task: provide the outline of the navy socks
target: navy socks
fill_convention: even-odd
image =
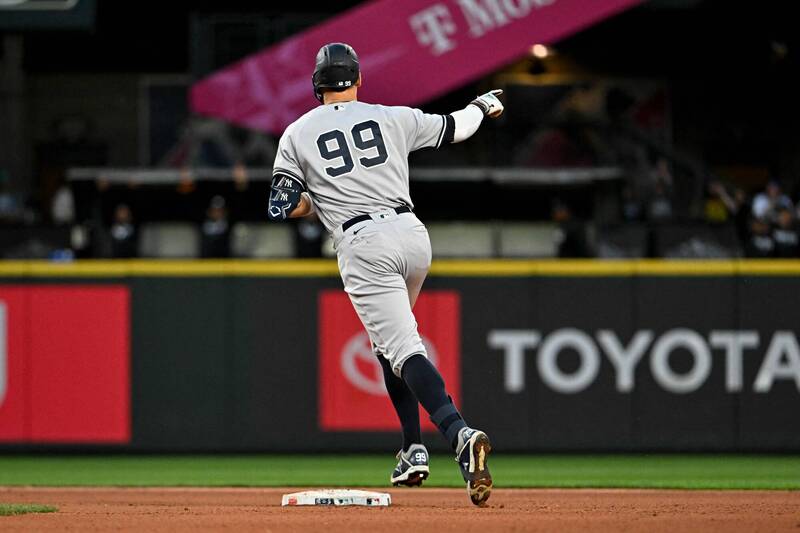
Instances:
[[[413,443],[421,444],[419,412],[419,404],[416,397],[402,379],[398,378],[393,372],[389,361],[380,354],[376,354],[383,371],[385,385],[401,424],[402,428],[403,441],[402,448],[405,452]]]
[[[458,438],[458,433],[466,424],[450,398],[446,393],[444,381],[437,369],[433,366],[427,358],[421,354],[414,354],[405,361],[402,370],[403,380],[419,402],[429,414],[433,422],[455,450]]]

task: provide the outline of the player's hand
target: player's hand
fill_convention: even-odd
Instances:
[[[484,115],[494,119],[498,117],[504,112],[504,107],[501,101],[496,97],[504,92],[501,90],[492,90],[478,97],[471,102],[470,103],[476,106],[483,111]]]

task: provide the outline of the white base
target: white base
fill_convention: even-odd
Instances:
[[[374,492],[358,490],[342,489],[322,489],[286,494],[282,498],[282,506],[317,505],[341,506],[354,505],[373,507],[388,506],[391,504],[391,496],[387,493]]]

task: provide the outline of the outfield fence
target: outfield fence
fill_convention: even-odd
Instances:
[[[2,262],[0,270],[0,447],[103,447],[148,451],[344,451],[383,450],[398,446],[397,424],[367,339],[341,288],[335,261],[256,261]],[[490,432],[497,447],[507,451],[800,451],[800,310],[800,262],[758,261],[675,262],[645,261],[436,261],[415,311],[427,347],[469,422]],[[442,450],[440,439],[431,436],[427,441]]]

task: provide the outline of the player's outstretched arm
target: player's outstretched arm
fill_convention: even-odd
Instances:
[[[464,109],[451,113],[454,123],[453,139],[449,142],[456,143],[465,140],[473,135],[477,130],[485,116],[492,118],[496,118],[500,116],[504,110],[504,106],[497,96],[502,94],[503,90],[492,90],[476,98]]]

